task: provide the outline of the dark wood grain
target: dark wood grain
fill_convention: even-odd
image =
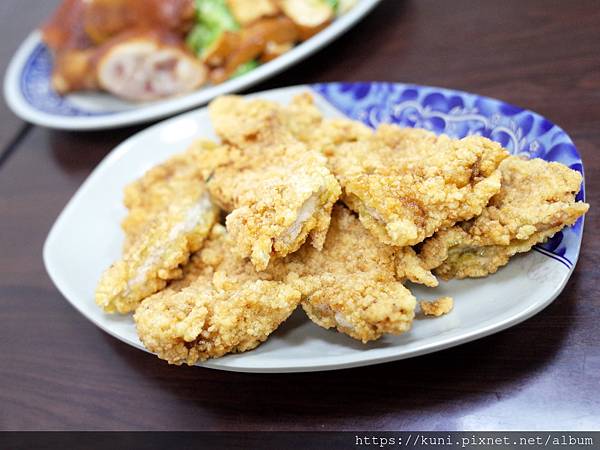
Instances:
[[[381,430],[402,429],[593,429],[599,427],[600,341],[600,244],[595,233],[599,223],[600,161],[600,9],[597,1],[489,1],[385,0],[368,18],[338,42],[255,90],[308,82],[336,80],[391,80],[451,87],[493,96],[538,111],[569,131],[585,161],[588,198],[593,207],[587,217],[581,260],[563,293],[552,305],[528,321],[496,335],[460,347],[419,358],[365,368],[323,373],[278,375],[228,373],[198,368],[172,367],[105,334],[71,308],[47,277],[41,258],[41,247],[52,222],[79,185],[107,152],[137,129],[89,133],[67,133],[33,127],[0,170],[0,356],[0,429],[338,430],[343,429]],[[5,40],[25,31],[15,26],[1,32],[0,48],[4,51]]]

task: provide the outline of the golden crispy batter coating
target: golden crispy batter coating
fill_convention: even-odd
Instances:
[[[339,202],[332,210],[332,219],[327,238],[321,251],[316,251],[308,246],[304,246],[296,253],[286,260],[289,263],[300,262],[303,268],[293,269],[300,274],[318,275],[322,273],[340,273],[355,274],[366,273],[381,281],[390,281],[395,279],[395,261],[396,249],[380,242],[367,232],[355,215]]]
[[[243,352],[253,349],[266,339],[296,308],[300,300],[300,292],[284,282],[271,280],[268,272],[257,273],[249,262],[237,256],[231,251],[233,243],[223,227],[217,224],[213,229],[209,239],[203,249],[194,255],[190,262],[185,266],[183,278],[172,283],[165,289],[143,301],[134,316],[139,337],[146,348],[172,364],[190,364],[234,352]]]
[[[362,223],[382,242],[402,247],[419,243],[436,231],[480,214],[487,202],[500,188],[500,174],[496,167],[508,155],[500,145],[482,137],[472,136],[459,140],[443,135],[439,137],[425,130],[405,129],[392,125],[381,125],[372,138],[336,147],[330,159],[331,168],[343,187],[343,201],[358,214]]]
[[[288,272],[284,259],[276,259],[271,261],[268,270],[258,272],[247,258],[239,256],[235,251],[235,241],[222,225],[216,223],[202,249],[190,258],[190,262],[183,267],[184,275],[181,279],[170,284],[169,288],[179,289],[186,286],[200,276],[213,278],[218,285],[222,285],[225,281],[229,280],[234,283],[241,283],[258,280],[275,281],[285,280]]]
[[[272,256],[282,257],[297,250],[310,235],[312,245],[319,249],[322,245],[329,225],[331,208],[341,193],[339,185],[327,167],[327,161],[318,151],[310,150],[293,136],[284,125],[282,107],[274,103],[262,100],[246,101],[239,97],[228,96],[217,99],[210,106],[211,117],[216,131],[225,142],[225,156],[213,173],[208,184],[211,193],[221,207],[231,212],[226,221],[227,228],[236,244],[236,251],[242,256],[248,256],[258,270],[265,270]]]
[[[184,168],[184,160],[189,158],[190,164],[195,164],[194,152],[190,150],[184,154],[175,157],[160,167],[152,170],[138,182],[130,186],[126,195],[131,209],[130,217],[124,221],[124,227],[127,231],[129,243],[121,259],[109,267],[101,277],[96,290],[96,303],[106,311],[125,313],[134,310],[142,299],[164,288],[168,281],[181,276],[180,266],[186,263],[190,254],[199,249],[217,218],[218,211],[211,201],[201,176],[192,169]]]
[[[122,222],[122,228],[126,236],[124,249],[127,250],[143,231],[145,226],[168,208],[173,201],[180,193],[189,191],[190,187],[203,182],[210,173],[210,167],[205,160],[207,154],[217,154],[218,145],[209,141],[196,141],[189,149],[150,169],[139,179],[128,185],[124,191],[124,205],[128,210],[128,214]]]
[[[323,249],[319,251],[307,244],[285,258],[272,260],[266,270],[257,274],[252,265],[242,258],[222,257],[226,253],[219,248],[211,249],[212,241],[208,241],[203,250],[192,261],[199,265],[212,267],[216,273],[227,273],[227,279],[246,280],[251,279],[280,280],[302,292],[302,307],[314,323],[326,328],[336,327],[339,331],[364,342],[376,339],[387,333],[399,334],[409,330],[412,319],[415,302],[410,292],[396,279],[398,249],[381,243],[370,234],[350,211],[339,203],[333,208],[331,223]],[[216,225],[215,232],[220,228]]]
[[[300,293],[291,287],[279,282],[256,280],[230,290],[219,290],[201,283],[195,283],[174,294],[159,293],[143,301],[134,315],[139,336],[146,348],[172,364],[194,364],[199,361],[223,356],[228,353],[248,351],[258,346],[291,314],[298,304]]]
[[[344,143],[355,142],[372,138],[373,130],[360,122],[347,119],[325,119],[314,103],[313,97],[308,92],[295,96],[290,104],[283,109],[285,125],[296,138],[307,144],[317,148],[326,155],[333,156],[336,147]],[[416,255],[413,249],[409,247],[397,247],[396,252],[396,262],[397,276],[400,281],[407,279],[411,281],[433,287],[439,284],[430,271],[425,268],[422,262]]]
[[[564,227],[572,224],[589,209],[589,204],[575,201],[575,196],[580,189],[582,178],[579,173],[561,164],[538,159],[526,160],[511,156],[500,164],[502,175],[502,189],[495,195],[479,217],[439,232],[424,243],[419,255],[427,268],[436,268],[435,273],[444,279],[472,277],[481,277],[495,272],[515,254],[528,251],[536,244],[543,242]]]
[[[421,310],[425,315],[434,316],[438,317],[446,314],[450,312],[453,308],[454,303],[452,298],[447,296],[438,298],[432,301],[423,301],[425,300],[419,302]]]
[[[284,127],[282,121],[282,106],[270,101],[261,99],[247,100],[241,96],[230,95],[217,98],[209,104],[210,119],[216,134],[226,143],[244,150],[248,147],[261,147],[276,144],[293,143],[295,139]]]
[[[415,299],[411,294],[395,277],[395,249],[379,242],[361,225],[359,221],[348,209],[341,205],[335,205],[332,214],[332,220],[323,249],[319,251],[306,245],[297,252],[287,258],[285,269],[298,278],[288,275],[288,282],[293,283],[303,294],[302,306],[312,321],[325,328],[335,327],[339,331],[364,342],[377,339],[386,333],[400,334],[408,330],[414,316]]]
[[[387,333],[398,334],[408,331],[414,314],[415,300],[408,290],[396,279],[397,255],[398,249],[381,243],[369,233],[346,207],[340,204],[333,207],[331,224],[322,252],[307,244],[298,251],[284,258],[272,260],[266,270],[257,273],[252,264],[226,250],[234,247],[230,236],[225,235],[221,226],[216,225],[203,249],[195,255],[183,270],[195,277],[201,272],[222,283],[237,283],[257,280],[282,281],[300,291],[303,299],[302,306],[312,321],[326,328],[335,327],[340,331],[364,342],[376,339]],[[181,280],[169,286],[178,288],[178,284],[187,283],[186,276]],[[214,238],[221,233],[220,239]]]
[[[370,277],[361,275],[329,274],[324,274],[317,277],[308,277],[304,282],[307,287],[312,281],[317,286],[302,303],[302,307],[313,322],[324,328],[333,328],[365,343],[369,341],[378,339],[385,334],[392,334],[397,335],[409,331],[414,315],[415,300],[411,293],[399,282],[392,281],[384,282],[379,282]]]
[[[431,272],[412,247],[397,247],[395,253],[395,260],[396,276],[399,281],[407,280],[430,287],[435,287],[439,284],[436,278]]]
[[[308,92],[295,96],[291,103],[283,108],[283,118],[286,128],[292,133],[294,137],[313,149],[317,149],[326,155],[330,155],[338,145],[370,138],[373,134],[373,130],[360,122],[342,118],[329,119],[324,117],[314,103],[313,97]]]

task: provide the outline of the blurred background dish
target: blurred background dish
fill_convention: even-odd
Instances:
[[[80,130],[118,127],[157,119],[200,105],[221,94],[236,92],[263,80],[298,62],[343,33],[367,14],[380,0],[212,0],[91,0],[64,0],[51,18],[24,41],[11,62],[5,80],[4,89],[7,102],[17,115],[33,123],[53,128]]]

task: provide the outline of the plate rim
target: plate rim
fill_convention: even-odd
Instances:
[[[267,63],[244,75],[215,86],[204,88],[182,96],[162,100],[152,104],[130,110],[101,115],[87,116],[66,116],[48,113],[35,108],[23,97],[20,87],[22,71],[31,53],[41,41],[41,34],[39,30],[33,30],[20,45],[11,59],[4,78],[3,89],[5,100],[10,109],[21,119],[43,127],[65,130],[96,130],[118,128],[166,118],[203,105],[219,95],[230,94],[241,91],[270,78],[299,63],[341,36],[369,14],[382,0],[360,0],[350,11],[334,20],[330,25],[314,36],[298,45],[287,53]]]
[[[464,333],[460,337],[453,336],[442,338],[436,342],[422,345],[400,354],[376,356],[354,360],[352,355],[344,355],[330,358],[331,363],[321,364],[300,364],[292,367],[259,366],[238,364],[231,366],[221,364],[222,359],[210,360],[197,364],[195,366],[228,371],[254,373],[292,373],[337,370],[378,364],[411,358],[458,346],[502,331],[525,321],[549,306],[562,292],[574,271],[579,258],[586,216],[582,217],[581,232],[572,266],[568,267],[554,260],[561,267],[564,274],[560,282],[546,298],[530,305],[526,309],[517,311],[499,322],[494,322],[481,328]],[[134,134],[113,148],[94,169],[83,182],[58,215],[49,232],[43,246],[43,259],[45,268],[50,278],[64,298],[81,314],[100,329],[123,342],[151,354],[146,348],[119,335],[86,314],[72,298],[66,283],[57,272],[50,262],[52,244],[74,206],[85,193],[96,177],[101,176],[103,171],[118,160],[130,147],[135,145],[137,140],[143,139],[145,135],[179,120],[186,119],[206,109],[206,106],[182,113],[152,125]],[[257,92],[245,96],[249,98],[270,94],[284,93],[293,90],[310,90],[315,96],[322,97],[320,93],[314,89],[314,85],[301,84]],[[421,88],[429,88],[474,95],[464,91],[405,83],[390,83]],[[479,97],[492,99],[508,104],[496,99],[475,94]],[[327,84],[342,84],[347,82],[332,82]],[[524,110],[539,115],[531,110]],[[585,176],[582,182],[585,187]],[[362,82],[369,84],[378,82]],[[582,173],[584,169],[582,160]],[[577,156],[581,157],[577,150]]]

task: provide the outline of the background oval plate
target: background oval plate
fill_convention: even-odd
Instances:
[[[432,352],[473,340],[510,327],[535,314],[553,301],[564,287],[578,258],[583,226],[581,218],[575,225],[560,232],[546,244],[526,254],[517,256],[495,274],[486,278],[443,282],[434,290],[414,285],[409,286],[417,298],[432,298],[439,295],[449,295],[455,298],[455,309],[444,317],[432,319],[417,317],[411,331],[401,336],[389,336],[365,346],[341,334],[319,328],[307,320],[300,309],[270,337],[268,341],[253,351],[212,360],[199,365],[218,369],[253,372],[293,372],[337,369],[385,362]],[[205,107],[159,123],[133,136],[114,149],[96,168],[61,213],[49,234],[44,247],[44,262],[50,276],[63,295],[84,315],[101,328],[124,342],[142,349],[131,317],[105,314],[94,304],[94,289],[101,272],[119,257],[123,238],[119,223],[126,213],[122,203],[123,186],[140,176],[150,167],[183,150],[196,138],[215,138]],[[309,90],[314,93],[318,104],[327,116],[348,116],[374,126],[381,122],[392,122],[407,126],[418,126],[459,137],[476,133],[500,141],[513,153],[560,162],[582,172],[581,160],[572,142],[563,130],[537,114],[491,99],[467,93],[438,88],[386,83],[330,83],[281,89],[250,95],[286,103],[297,93]]]
[[[56,94],[50,84],[52,57],[48,49],[42,42],[38,31],[32,33],[22,44],[11,61],[5,77],[4,86],[4,93],[7,103],[18,116],[35,124],[52,128],[75,130],[83,130],[113,128],[159,119],[204,104],[219,95],[237,92],[266,79],[297,63],[324,46],[342,34],[364,17],[381,0],[360,0],[349,12],[338,18],[322,31],[275,60],[260,66],[249,73],[215,86],[207,86],[187,95],[150,103],[138,104],[119,100],[110,94],[100,93],[75,93],[63,97]]]

